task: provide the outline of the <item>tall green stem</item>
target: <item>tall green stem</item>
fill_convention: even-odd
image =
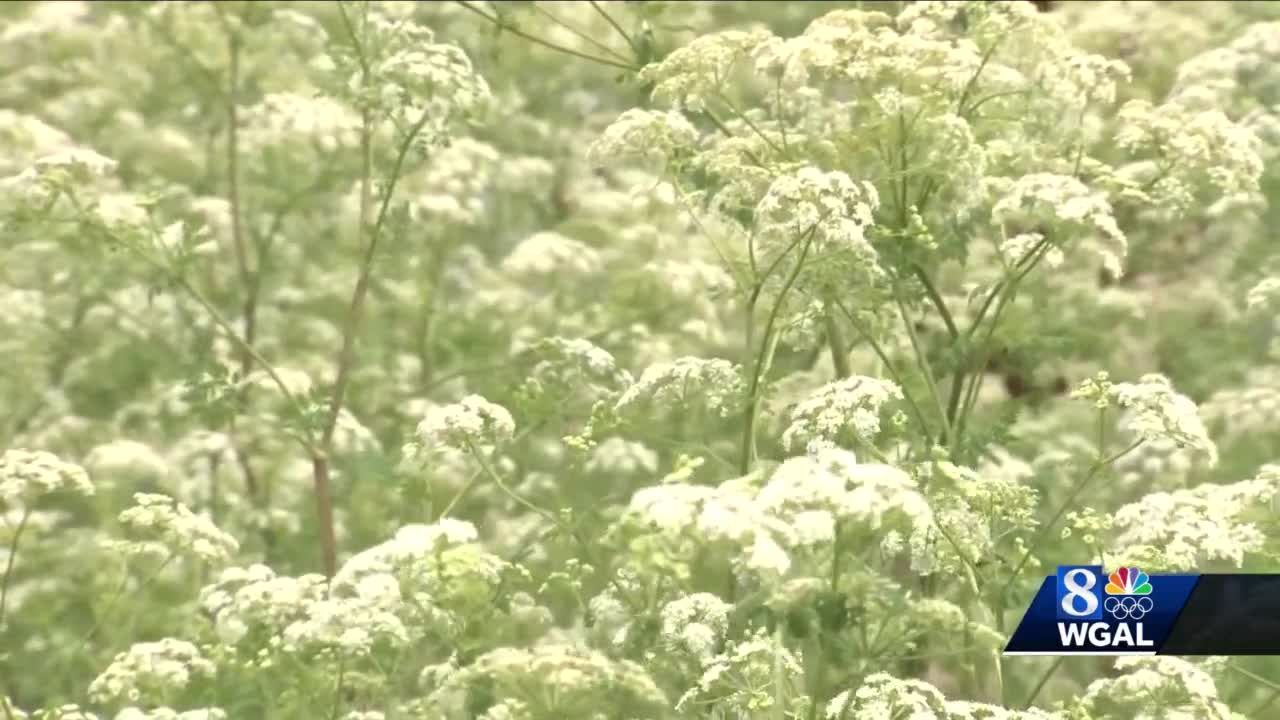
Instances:
[[[768,371],[777,342],[775,325],[787,297],[802,269],[812,244],[817,223],[804,234],[803,246],[794,267],[785,282],[772,308],[766,324],[761,347],[753,365],[752,377],[748,388],[739,469],[743,475],[749,472],[756,459],[755,430],[762,392],[761,385]]]

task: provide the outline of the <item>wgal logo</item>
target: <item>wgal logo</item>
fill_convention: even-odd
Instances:
[[[1103,576],[1102,565],[1095,566],[1059,566],[1057,572],[1057,616],[1059,620],[1101,620],[1103,616],[1102,603],[1096,590]]]
[[[1153,609],[1152,586],[1148,575],[1135,567],[1121,568],[1107,576],[1100,566],[1059,566],[1057,577],[1057,628],[1062,647],[1108,649],[1152,647],[1153,643],[1146,636],[1142,619]]]
[[[1057,574],[1057,616],[1059,620],[1103,620],[1105,614],[1118,621],[1140,620],[1154,608],[1154,602],[1150,596],[1153,590],[1148,574],[1135,567],[1120,567],[1109,575],[1104,574],[1102,566],[1059,566]],[[1105,594],[1105,598],[1099,592],[1100,588]],[[1101,587],[1105,578],[1105,588]]]

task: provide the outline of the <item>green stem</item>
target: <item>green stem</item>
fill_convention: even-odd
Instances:
[[[910,391],[905,384],[901,375],[868,329],[862,327],[843,303],[837,298],[833,301],[850,322],[853,327],[871,347],[873,351],[884,365],[886,370],[902,390],[904,398],[920,426],[927,436],[932,433],[919,406]]]
[[[756,458],[755,429],[761,395],[760,386],[771,362],[773,352],[776,346],[775,324],[790,290],[798,277],[811,246],[817,223],[805,233],[804,244],[795,265],[783,286],[767,320],[762,345],[754,363],[752,377],[748,390],[748,406],[745,411],[745,418],[742,438],[739,468],[743,476],[749,472]]]
[[[24,507],[23,514],[16,528],[6,563],[4,575],[0,582],[0,631],[4,631],[6,606],[13,568],[15,564],[21,538],[31,514],[30,508]]]
[[[852,375],[852,370],[848,356],[848,347],[830,304],[824,310],[824,321],[830,353],[837,380],[848,378]]]
[[[1064,662],[1066,656],[1060,656],[1049,666],[1036,683],[1024,701],[1023,706],[1024,709],[1030,709],[1034,704],[1039,694],[1052,676]]]
[[[943,436],[948,439],[953,435],[951,428],[932,370],[917,334],[912,320],[896,283],[892,287],[895,302],[900,312],[919,366],[922,370],[930,395],[933,400],[943,425]]]

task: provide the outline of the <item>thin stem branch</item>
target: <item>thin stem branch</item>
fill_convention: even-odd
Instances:
[[[1104,469],[1141,445],[1144,440],[1138,439],[1124,449],[1108,457],[1100,457],[1091,467],[1084,477],[1072,488],[1067,497],[1059,506],[1047,522],[1043,524],[1026,549],[1018,563],[1014,566],[1009,579],[1001,589],[997,597],[1004,598],[1017,580],[1020,572],[1025,567],[1041,544],[1048,536],[1056,524],[1072,505],[1079,496]]]
[[[555,24],[565,29],[570,33],[623,62],[629,62],[627,58],[611,48],[581,31],[573,27],[536,3],[532,5],[534,10],[548,19]]]
[[[1030,709],[1034,704],[1039,694],[1052,676],[1064,662],[1066,656],[1061,656],[1056,658],[1053,662],[1040,677],[1029,693],[1023,704],[1023,709]]]
[[[942,431],[944,436],[949,440],[952,434],[951,426],[946,412],[944,408],[932,370],[914,327],[914,323],[910,315],[896,283],[892,283],[893,296],[908,334],[909,339],[926,382],[927,387],[939,414],[943,426]]]
[[[31,513],[30,508],[24,507],[23,513],[17,526],[6,562],[5,572],[0,581],[0,631],[4,631],[6,606],[13,568],[15,564],[21,538],[29,520]]]
[[[760,399],[760,385],[771,361],[772,349],[776,347],[774,328],[778,317],[788,294],[798,277],[812,244],[817,223],[802,236],[804,244],[794,267],[784,284],[766,322],[765,330],[760,350],[753,365],[752,377],[748,390],[739,467],[742,474],[749,472],[756,456],[755,435],[755,428]],[[774,265],[781,261],[781,256]]]
[[[641,54],[640,48],[633,39],[608,12],[603,9],[597,1],[591,0],[590,4],[606,21],[626,42],[638,60]]]
[[[503,22],[501,18],[488,14],[464,0],[453,0],[459,5],[489,22],[499,29],[548,49],[605,65],[636,72],[639,68],[631,64],[603,58],[564,47],[550,42],[524,32]]]
[[[879,344],[874,338],[870,331],[860,326],[855,317],[839,299],[835,297],[834,301],[837,306],[848,319],[854,328],[871,347],[873,351],[885,366],[886,370],[903,391],[904,398],[915,416],[917,421],[926,434],[932,433],[922,411],[911,393],[903,381],[902,376]]]
[[[276,370],[253,346],[243,339],[216,307],[184,277],[176,276],[173,280],[203,308],[218,327],[257,364],[258,364],[300,415],[305,415],[305,409],[299,400],[292,392]],[[151,261],[165,270],[169,268]],[[302,443],[310,448],[309,441]]]
[[[326,448],[330,445],[345,397],[354,363],[355,344],[369,287],[378,245],[394,193],[410,148],[429,117],[425,110],[409,131],[398,149],[373,227],[368,232],[368,237],[357,281],[350,303],[343,334],[343,344],[339,355],[337,371],[329,413],[319,444]],[[369,170],[370,159],[368,145],[369,141],[367,135],[364,140],[365,168]],[[362,212],[360,237],[364,236],[365,219]],[[365,174],[365,184],[371,183],[370,171]]]

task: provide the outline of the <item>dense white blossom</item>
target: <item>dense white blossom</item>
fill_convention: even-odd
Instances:
[[[135,702],[166,697],[168,693],[184,689],[196,679],[214,675],[215,665],[205,657],[195,645],[182,640],[167,638],[156,642],[135,643],[125,652],[117,654],[110,665],[89,685],[88,694],[95,702],[106,703],[116,701]]]
[[[620,115],[603,133],[591,149],[593,156],[601,163],[630,155],[649,157],[670,158],[676,151],[694,146],[698,138],[698,131],[681,113],[674,111],[657,111],[633,108]]]
[[[1207,720],[1234,720],[1241,716],[1232,712],[1220,698],[1213,677],[1202,668],[1184,659],[1175,657],[1123,657],[1116,660],[1115,669],[1121,673],[1115,677],[1096,679],[1088,685],[1078,703],[1082,711],[1104,720],[1154,720],[1158,718],[1203,718]]]
[[[852,453],[838,448],[822,449],[815,454],[791,458],[779,466],[759,493],[758,501],[763,508],[783,515],[803,510],[827,511],[838,520],[859,523],[870,529],[879,529],[896,512],[908,520],[928,522],[929,507],[911,476],[895,467],[876,463],[859,463]]]
[[[1250,514],[1269,508],[1269,501],[1275,496],[1280,475],[1280,467],[1269,465],[1261,468],[1256,478],[1229,484],[1205,484],[1182,490],[1152,493],[1117,510],[1113,516],[1117,536],[1115,547],[1107,554],[1121,562],[1140,562],[1179,571],[1192,570],[1207,561],[1224,560],[1237,567],[1242,567],[1246,555],[1262,550],[1266,537],[1258,524],[1249,520]]]
[[[622,415],[643,404],[664,408],[683,407],[699,403],[721,416],[728,416],[735,408],[742,395],[744,385],[739,367],[726,360],[691,357],[682,357],[670,362],[656,364],[646,368],[637,381],[618,398],[614,409]]]
[[[814,167],[804,167],[792,174],[783,175],[774,180],[756,207],[757,221],[763,230],[791,241],[812,236],[814,240],[835,249],[848,250],[870,266],[875,267],[877,255],[865,234],[873,222],[873,213],[879,205],[879,197],[874,186],[868,182],[858,183],[841,171],[824,172]]]
[[[1104,267],[1116,278],[1122,274],[1122,263],[1128,251],[1126,237],[1117,224],[1111,204],[1104,193],[1092,189],[1074,177],[1050,173],[1033,173],[1016,179],[1011,183],[1004,181],[992,184],[1002,188],[1002,194],[992,209],[992,219],[1000,223],[1034,220],[1050,221],[1058,228],[1057,233],[1068,235],[1084,233],[1097,237],[1101,242],[1099,250]],[[1056,245],[1064,245],[1067,238],[1051,233],[1050,237]]]
[[[658,454],[642,444],[614,436],[603,440],[593,448],[585,467],[589,471],[613,475],[655,474],[658,468]]]
[[[887,403],[903,397],[901,389],[893,382],[862,376],[853,376],[822,386],[793,408],[790,415],[791,423],[782,436],[783,446],[793,450],[802,444],[817,441],[836,442],[845,431],[850,432],[857,440],[872,442],[881,430],[881,410]]]
[[[428,449],[440,447],[467,448],[472,445],[497,444],[509,439],[514,435],[515,424],[511,415],[505,408],[490,402],[477,395],[471,395],[454,404],[432,407],[416,427],[417,439]]]
[[[208,517],[193,512],[183,504],[166,495],[151,493],[134,493],[134,505],[120,513],[118,520],[129,536],[129,541],[114,544],[126,552],[137,554],[154,554],[162,557],[172,554],[189,554],[205,562],[219,564],[228,562],[239,549],[238,541],[215,525]]]
[[[769,37],[768,32],[756,31],[728,30],[702,36],[668,54],[662,61],[646,67],[641,72],[641,79],[653,84],[653,96],[656,101],[700,110],[708,100],[714,97],[728,80],[735,65],[747,59],[754,48]]]
[[[1142,440],[1170,439],[1181,447],[1188,447],[1204,454],[1211,466],[1218,460],[1217,446],[1209,436],[1194,402],[1174,390],[1167,377],[1153,373],[1142,376],[1137,383],[1112,383],[1104,372],[1083,382],[1073,396],[1091,400],[1101,409],[1113,404],[1124,411],[1119,423],[1124,430]]]
[[[308,605],[323,598],[326,591],[325,577],[318,575],[306,575],[299,577],[279,576],[265,565],[254,565],[244,568],[234,567],[223,570],[214,583],[202,589],[200,595],[200,607],[212,618],[217,634],[221,641],[229,645],[237,644],[253,631],[263,632],[269,637],[276,637],[294,620],[300,618]]]
[[[728,629],[728,620],[732,605],[709,593],[695,593],[667,603],[661,610],[661,632],[664,640],[703,661],[709,660],[716,652]]]
[[[603,264],[599,252],[587,244],[556,232],[542,231],[534,234],[520,242],[502,262],[503,269],[520,276],[545,277],[588,276],[599,272]]]
[[[61,460],[57,456],[47,452],[18,449],[9,449],[0,456],[0,498],[6,505],[21,504],[26,505],[46,494],[63,491],[86,496],[94,495],[94,487],[84,469],[78,465]]]

